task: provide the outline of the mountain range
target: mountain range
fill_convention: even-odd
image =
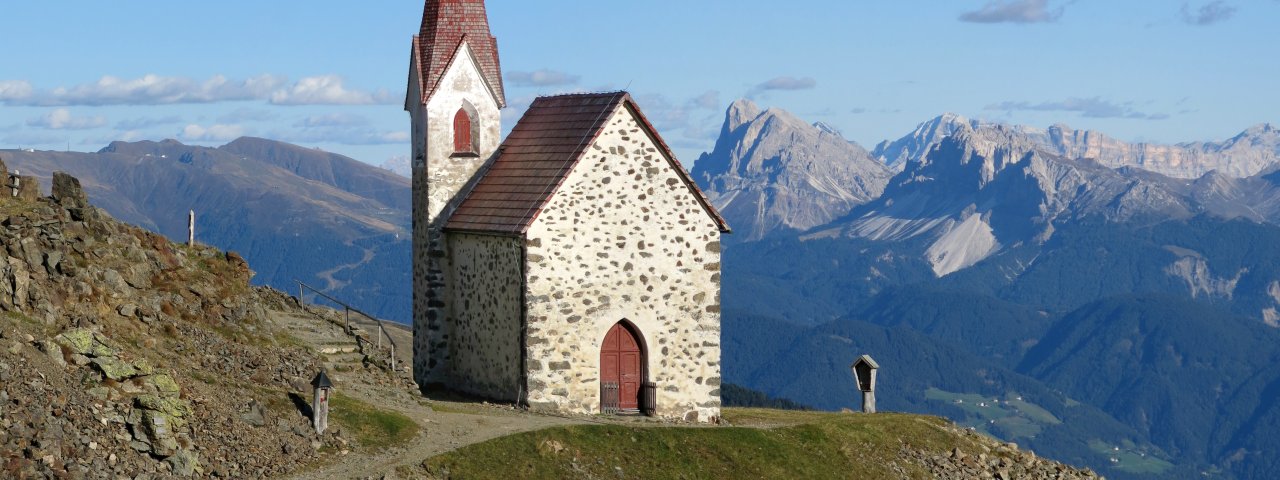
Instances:
[[[1022,139],[1035,145],[1037,149],[1069,158],[1089,158],[1111,168],[1134,167],[1176,178],[1197,178],[1214,171],[1230,177],[1248,177],[1270,170],[1280,159],[1280,131],[1269,124],[1259,124],[1244,131],[1232,138],[1219,142],[1192,142],[1169,145],[1123,142],[1096,131],[1076,130],[1060,123],[1044,129],[1024,126],[1010,126],[968,119],[955,114],[947,113],[919,125],[915,131],[895,141],[885,141],[877,145],[872,153],[876,158],[895,170],[900,170],[906,163],[923,158],[929,149],[963,127],[973,130],[1004,127],[1011,130]]]
[[[775,397],[826,409],[857,407],[847,363],[867,352],[881,361],[884,408],[935,413],[1057,457],[1093,466],[1113,478],[1256,478],[1274,468],[1279,453],[1280,372],[1272,366],[1280,356],[1280,254],[1269,245],[1280,244],[1278,130],[1260,124],[1227,141],[1160,146],[1120,142],[1098,133],[985,123],[946,114],[925,123],[903,138],[878,145],[869,156],[891,173],[880,194],[850,200],[846,212],[833,214],[831,189],[821,184],[790,182],[784,207],[772,211],[765,202],[747,214],[734,211],[735,194],[770,191],[773,178],[802,178],[807,172],[861,165],[867,158],[859,146],[836,149],[826,128],[794,119],[773,130],[746,120],[760,108],[741,101],[727,111],[725,133],[708,159],[729,158],[695,166],[696,177],[732,221],[745,221],[752,235],[725,244],[723,288],[726,379]],[[737,146],[797,143],[790,152],[847,152],[842,156],[797,163],[768,150]],[[807,228],[759,219],[789,216],[826,219]],[[777,169],[744,184],[742,165],[771,165]],[[841,196],[884,178],[875,171],[861,182],[842,182]],[[761,131],[755,138],[731,133]]]
[[[847,363],[867,352],[881,361],[881,409],[941,414],[974,428],[1119,478],[1255,478],[1280,467],[1280,367],[1280,252],[1271,246],[1280,243],[1280,130],[1261,124],[1225,141],[1159,145],[1121,142],[1099,133],[1054,126],[1044,129],[976,121],[949,114],[924,122],[911,133],[867,150],[825,125],[742,99],[729,106],[717,145],[694,165],[691,173],[737,232],[724,240],[722,288],[724,379],[784,400],[825,409],[857,407]],[[268,140],[245,138],[214,149],[171,142],[116,142],[96,153],[0,151],[9,166],[47,179],[53,169],[79,176],[92,201],[120,219],[184,240],[187,210],[196,210],[198,240],[242,253],[258,271],[254,282],[292,289],[294,278],[313,284],[382,317],[404,322],[410,318],[409,180],[389,171],[342,156]]]

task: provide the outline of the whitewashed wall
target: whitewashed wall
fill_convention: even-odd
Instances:
[[[535,222],[527,236],[527,267],[529,404],[534,408],[582,413],[599,413],[599,349],[609,328],[624,318],[637,326],[646,343],[648,380],[656,383],[658,416],[708,422],[720,414],[720,248],[718,227],[627,108],[621,106],[609,119],[607,127]]]

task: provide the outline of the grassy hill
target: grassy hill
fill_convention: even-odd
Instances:
[[[402,468],[398,473],[404,476],[469,479],[552,478],[869,478],[977,478],[987,473],[1005,478],[1092,478],[1092,473],[1044,460],[993,439],[957,428],[941,418],[901,414],[864,415],[733,408],[724,410],[724,418],[732,427],[661,428],[648,425],[589,425],[552,428],[508,436],[470,446],[432,458],[415,468]]]

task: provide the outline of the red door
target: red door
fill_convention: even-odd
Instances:
[[[642,355],[637,335],[623,323],[618,323],[608,332],[601,350],[601,382],[616,382],[619,386],[619,408],[625,410],[636,410],[639,406],[639,396],[642,379]]]

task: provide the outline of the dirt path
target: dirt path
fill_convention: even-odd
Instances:
[[[351,451],[345,455],[336,454],[333,462],[296,473],[288,478],[313,479],[381,478],[400,466],[420,464],[425,459],[469,445],[512,434],[555,426],[586,423],[585,420],[530,414],[507,406],[435,400],[423,397],[399,374],[391,374],[378,369],[357,368],[362,356],[354,351],[356,344],[338,325],[301,312],[272,312],[272,322],[300,342],[325,353],[326,365],[337,388],[344,394],[379,408],[398,412],[407,416],[420,426],[419,434],[409,443],[380,452]]]
[[[364,249],[362,259],[355,263],[340,265],[328,270],[317,273],[316,276],[325,281],[325,290],[330,291],[346,287],[351,282],[346,282],[335,279],[334,275],[341,271],[353,269],[357,268],[366,264],[373,259],[374,255],[373,249]]]

